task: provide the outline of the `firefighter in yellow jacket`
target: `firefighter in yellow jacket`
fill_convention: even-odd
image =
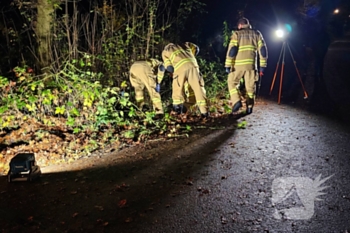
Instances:
[[[179,114],[186,111],[184,105],[185,100],[184,97],[184,86],[187,81],[193,91],[196,103],[199,108],[202,117],[208,117],[207,105],[206,100],[206,95],[204,89],[204,84],[200,76],[199,71],[199,67],[196,59],[191,48],[198,47],[192,43],[188,42],[183,43],[185,44],[175,44],[171,43],[166,45],[162,53],[163,62],[165,67],[168,72],[172,73],[173,80],[172,85],[173,110]]]
[[[184,90],[185,100],[184,105],[187,109],[196,104],[196,100],[194,91],[193,90],[189,84],[187,80],[184,84]],[[186,45],[191,51],[194,56],[197,56],[199,52],[199,48],[197,45],[187,42],[189,43],[185,43],[185,47]],[[204,85],[205,85],[204,80],[202,75],[200,74],[200,85],[205,95],[206,93],[206,91]],[[199,70],[199,66],[198,68],[198,72],[200,73]]]
[[[154,110],[158,114],[164,114],[160,93],[160,85],[164,76],[165,68],[162,62],[156,59],[148,59],[145,61],[137,61],[133,63],[130,69],[130,81],[135,90],[135,97],[137,105],[141,110],[144,105],[144,89],[146,88],[152,101]]]
[[[233,114],[237,113],[242,106],[241,98],[239,88],[241,79],[243,76],[246,92],[246,114],[252,114],[255,99],[256,87],[256,83],[259,79],[259,73],[262,77],[265,68],[267,67],[267,62],[268,54],[266,45],[262,35],[259,31],[252,29],[248,19],[242,17],[238,22],[238,30],[234,32],[230,40],[226,57],[225,66],[226,71],[228,74],[228,88],[233,106],[232,111]],[[258,71],[257,56],[259,55],[259,69]]]

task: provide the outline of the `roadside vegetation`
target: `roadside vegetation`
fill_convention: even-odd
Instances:
[[[56,0],[41,0],[31,1],[19,0],[7,1],[1,1],[0,40],[0,173],[6,174],[10,160],[17,152],[34,152],[40,165],[67,163],[89,155],[96,151],[107,151],[118,150],[133,143],[144,143],[150,140],[160,140],[186,137],[196,128],[210,127],[212,120],[206,122],[200,119],[198,110],[194,107],[189,110],[187,115],[179,116],[171,114],[171,77],[165,77],[162,83],[161,92],[164,109],[168,110],[162,119],[156,119],[149,100],[149,110],[139,109],[135,106],[133,89],[130,87],[128,70],[134,61],[150,58],[161,59],[161,51],[167,43],[189,41],[194,43],[201,42],[206,45],[201,47],[197,58],[205,83],[211,119],[225,115],[230,111],[227,94],[226,75],[217,53],[211,43],[200,37],[201,21],[206,9],[201,0],[124,0],[120,1],[108,0],[80,1]],[[304,26],[317,25],[324,21],[318,19],[324,17],[325,22],[336,19],[322,13],[321,1],[313,1],[307,4],[301,1],[296,12]],[[225,49],[231,34],[231,24],[224,22],[220,39]],[[237,9],[236,17],[244,16],[245,1],[234,3]],[[316,39],[308,41],[316,41],[312,47],[313,59],[319,61],[316,56],[320,49]],[[321,39],[317,34],[314,38]]]
[[[165,0],[142,0],[138,1],[126,0],[119,5],[109,1],[96,2],[92,5],[80,5],[73,1],[60,2],[40,0],[35,4],[17,0],[4,11],[1,29],[8,34],[2,41],[2,51],[0,81],[0,173],[6,174],[10,160],[17,152],[34,152],[39,164],[44,165],[66,163],[89,155],[96,150],[117,150],[127,145],[139,142],[187,136],[194,128],[207,123],[200,120],[196,107],[191,109],[187,116],[178,116],[171,114],[171,77],[166,77],[162,84],[162,99],[165,109],[169,109],[163,119],[154,119],[155,113],[151,110],[143,111],[134,104],[134,94],[129,82],[128,69],[134,61],[151,57],[159,58],[165,43],[180,41],[179,35],[194,13],[200,15],[203,11],[203,5],[197,0],[180,2],[177,6],[169,7],[174,2]],[[198,61],[205,81],[211,115],[215,117],[230,111],[226,96],[226,76],[220,63],[203,59],[200,55]],[[179,10],[174,13],[171,9]]]

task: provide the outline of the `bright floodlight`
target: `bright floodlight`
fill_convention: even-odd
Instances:
[[[285,35],[284,31],[280,29],[276,30],[276,36],[279,38],[283,38]]]

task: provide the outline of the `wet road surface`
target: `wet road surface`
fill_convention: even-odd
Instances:
[[[5,232],[216,232],[350,232],[350,131],[345,124],[286,105],[278,105],[274,102],[260,99],[252,114],[237,121],[247,123],[245,129],[236,128],[234,119],[224,119],[217,124],[225,128],[197,130],[190,138],[165,142],[156,142],[127,149],[123,151],[93,157],[72,165],[42,168],[43,174],[40,181],[29,183],[22,182],[7,184],[6,177],[2,177],[0,191],[0,229]]]

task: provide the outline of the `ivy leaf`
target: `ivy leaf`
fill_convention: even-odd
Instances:
[[[65,112],[65,106],[59,107],[60,106],[56,107],[55,114],[62,114],[62,116]]]
[[[124,132],[124,137],[130,139],[131,139],[135,137],[135,135],[134,131],[130,130],[127,130],[129,131]]]
[[[128,86],[126,82],[127,81],[123,81],[121,84],[121,88],[126,88]]]
[[[128,116],[132,118],[133,117],[137,115],[136,112],[136,110],[132,107],[131,107],[129,112],[128,115]]]
[[[74,134],[76,134],[80,132],[81,130],[78,128],[74,128],[73,131]]]
[[[243,122],[239,122],[237,125],[237,128],[240,129],[245,129],[247,124],[247,122],[245,121],[241,121]]]
[[[80,113],[76,108],[72,108],[74,109],[71,109],[70,113],[73,115],[78,116],[80,115]]]
[[[29,109],[27,110],[31,112],[35,110],[35,106],[33,103],[32,105],[26,104],[26,108]]]
[[[98,110],[97,110],[96,114],[101,115],[107,115],[108,111],[107,109],[102,106],[98,106]]]
[[[43,119],[44,124],[48,126],[51,126],[52,124],[52,122],[51,121],[47,119]]]
[[[2,123],[2,128],[5,128],[9,126],[11,124],[7,121],[3,122]]]
[[[21,110],[22,109],[26,106],[26,103],[22,101],[18,101],[17,104],[17,108]]]
[[[122,97],[119,102],[120,102],[120,104],[124,107],[126,107],[128,103],[128,99],[127,99],[123,97]]]
[[[35,91],[36,85],[35,84],[31,84],[30,87],[31,90],[34,91]]]
[[[47,105],[51,105],[51,100],[48,98],[44,98],[42,102],[43,104]]]
[[[8,110],[8,107],[6,106],[1,106],[0,109],[0,114],[2,114]]]
[[[224,107],[225,114],[226,113],[230,113],[232,110],[229,106],[225,104],[223,107]]]
[[[108,102],[110,104],[114,104],[116,101],[116,97],[113,97],[109,99]]]
[[[88,98],[84,99],[84,101],[83,105],[89,107],[93,106],[92,105],[92,100],[90,99],[86,99]]]
[[[73,127],[75,123],[75,119],[71,117],[69,117],[66,122],[67,125],[72,127],[72,125]]]
[[[30,96],[28,99],[30,103],[35,103],[37,100],[38,99],[34,96]]]

